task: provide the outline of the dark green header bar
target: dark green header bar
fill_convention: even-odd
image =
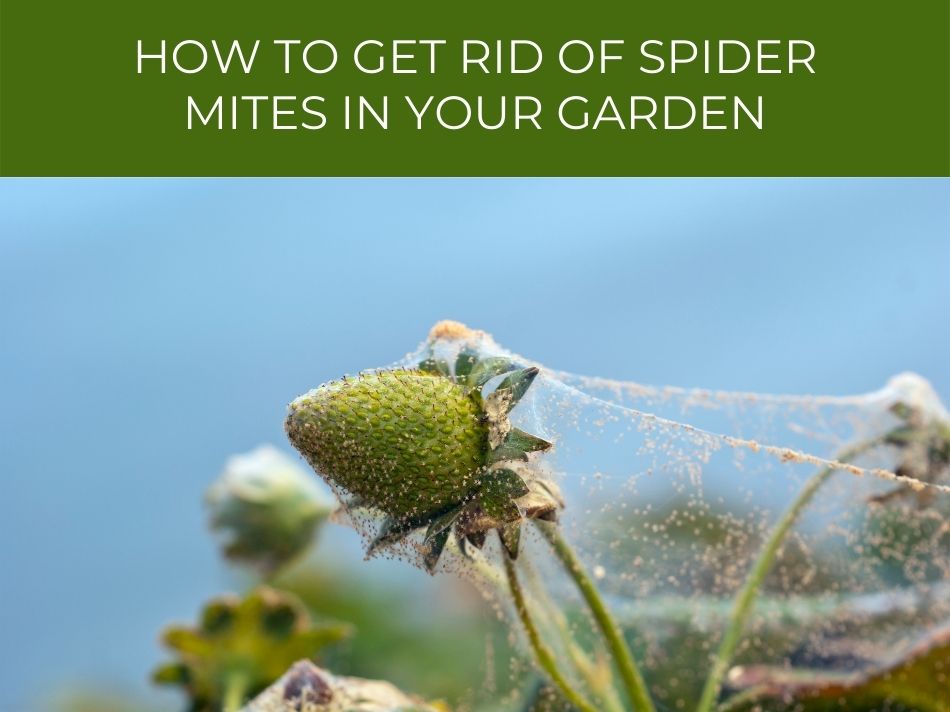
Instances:
[[[738,0],[728,3],[619,0],[613,2],[337,3],[295,0],[280,3],[165,0],[139,3],[112,0],[84,3],[5,0],[0,5],[0,175],[198,175],[421,175],[454,176],[489,175],[950,175],[950,2],[936,1],[894,3]]]

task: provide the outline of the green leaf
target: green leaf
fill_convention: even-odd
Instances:
[[[752,712],[757,709],[766,712],[871,712],[885,709],[921,712],[950,712],[950,626],[945,626],[932,633],[895,659],[855,673],[831,673],[819,670],[778,668],[766,666],[737,667],[730,674],[730,685],[745,689],[720,706],[720,712]]]

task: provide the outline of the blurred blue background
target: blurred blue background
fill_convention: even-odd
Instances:
[[[206,534],[200,496],[230,454],[270,441],[284,446],[281,424],[286,403],[302,391],[347,372],[388,363],[415,347],[436,319],[453,318],[492,332],[502,345],[560,369],[651,383],[762,391],[846,393],[874,390],[896,371],[915,369],[931,379],[946,401],[950,395],[950,182],[901,180],[68,180],[0,181],[0,458],[4,496],[0,537],[0,711],[37,710],[59,684],[115,683],[148,695],[148,669],[161,658],[157,630],[170,619],[192,619],[202,600],[232,582]],[[385,586],[402,571],[384,562],[361,563],[355,534],[337,529],[322,548],[377,573]],[[437,583],[408,574],[408,584],[425,591]],[[178,697],[156,697],[175,710]]]

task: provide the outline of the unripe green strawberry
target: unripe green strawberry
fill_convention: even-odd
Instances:
[[[463,388],[445,377],[420,371],[396,370],[365,374],[356,379],[326,384],[292,402],[286,430],[295,447],[306,456],[314,468],[343,488],[397,518],[419,518],[462,501],[477,484],[477,474],[488,462],[488,425],[481,418],[481,408]]]
[[[453,366],[431,354],[414,369],[384,370],[326,384],[294,400],[285,425],[289,439],[320,475],[352,496],[348,508],[371,508],[387,516],[369,550],[396,542],[417,529],[426,527],[424,561],[431,572],[452,530],[460,541],[480,546],[488,530],[497,529],[508,553],[517,555],[519,524],[524,517],[553,517],[561,502],[543,488],[531,490],[521,474],[505,463],[525,462],[530,452],[547,450],[552,444],[511,426],[508,416],[538,375],[538,368],[521,368],[505,357],[479,358],[478,353],[463,349]],[[487,398],[481,390],[493,377],[505,376]]]

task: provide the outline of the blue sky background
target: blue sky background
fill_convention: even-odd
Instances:
[[[436,319],[453,318],[492,332],[501,344],[560,369],[651,383],[762,391],[848,393],[872,390],[898,370],[919,370],[950,400],[950,181],[934,180],[8,180],[0,183],[0,458],[4,491],[0,540],[0,711],[32,710],[50,685],[105,681],[147,691],[147,670],[162,656],[155,639],[163,622],[192,617],[203,599],[232,583],[206,534],[200,496],[229,454],[282,439],[284,405],[301,391],[347,372],[388,363],[415,347]],[[384,562],[361,563],[354,534],[339,531],[324,544],[333,554],[390,578],[399,574]],[[399,585],[438,586],[422,576]]]

